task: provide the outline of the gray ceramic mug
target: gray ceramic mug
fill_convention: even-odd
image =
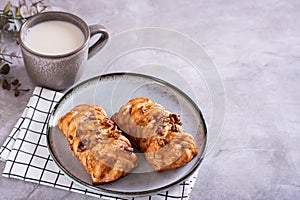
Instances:
[[[23,58],[26,70],[30,78],[39,86],[40,86],[56,90],[62,90],[71,86],[75,81],[81,68],[85,62],[99,51],[106,43],[109,37],[108,33],[104,27],[100,25],[93,25],[89,26],[79,17],[69,13],[57,11],[51,11],[38,14],[30,18],[21,26],[19,34],[19,39]],[[31,48],[24,42],[28,33],[32,27],[43,22],[52,21],[61,21],[70,23],[76,26],[82,31],[84,38],[83,44],[79,47],[67,53],[51,55],[52,54],[47,54],[36,51]],[[98,34],[101,36],[93,45],[89,46],[90,38]],[[47,35],[46,38],[51,37],[51,35]]]

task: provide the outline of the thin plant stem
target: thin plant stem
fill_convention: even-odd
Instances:
[[[0,55],[5,56],[16,58],[23,58],[21,56],[13,55],[5,53],[0,53]]]

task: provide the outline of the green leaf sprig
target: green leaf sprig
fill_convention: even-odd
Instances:
[[[50,8],[48,7],[51,7],[43,3],[43,0],[35,1],[37,2],[29,1],[32,3],[28,4],[26,0],[19,0],[17,6],[13,5],[10,1],[8,1],[5,7],[1,10],[0,11],[0,32],[1,30],[0,37],[1,41],[3,41],[4,40],[6,36],[16,39],[17,39],[18,31],[21,25],[30,17],[34,15],[42,12]]]
[[[50,6],[44,4],[43,0],[36,1],[30,0],[30,4],[25,0],[19,0],[17,6],[13,5],[9,0],[2,10],[0,8],[0,82],[4,90],[13,91],[16,97],[20,95],[20,92],[28,92],[30,89],[21,89],[20,86],[22,85],[19,80],[9,75],[13,59],[20,59],[21,57],[15,52],[9,52],[8,47],[3,45],[4,42],[8,40],[10,41],[16,41],[18,45],[18,31],[21,26],[29,17],[41,12],[47,10]]]

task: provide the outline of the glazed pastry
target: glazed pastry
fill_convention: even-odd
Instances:
[[[116,180],[128,174],[133,168],[137,166],[137,156],[133,153],[133,149],[129,140],[121,134],[114,122],[108,118],[106,113],[101,106],[89,104],[83,104],[77,106],[59,119],[58,126],[62,131],[69,143],[69,147],[73,152],[73,153],[80,161],[87,171],[91,176],[93,184],[97,184],[109,182]]]
[[[115,113],[111,118],[141,152],[144,153],[146,159],[152,166],[156,172],[162,172],[170,169],[174,169],[182,166],[188,163],[197,154],[198,150],[197,145],[193,137],[189,133],[184,132],[179,115],[170,113],[169,111],[166,111],[164,107],[157,103],[153,102],[149,99],[144,97],[141,97],[132,99],[126,104],[121,107],[118,113]]]

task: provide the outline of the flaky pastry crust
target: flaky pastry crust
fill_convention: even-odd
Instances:
[[[137,157],[133,151],[130,141],[124,136],[121,133],[113,121],[109,119],[103,108],[97,105],[87,104],[83,104],[75,107],[59,119],[58,126],[66,137],[69,143],[69,147],[87,171],[91,176],[93,184],[99,184],[114,181],[128,174],[133,168],[137,166]]]
[[[180,116],[166,111],[164,107],[157,103],[153,102],[149,99],[144,97],[140,97],[132,99],[126,104],[121,107],[118,113],[115,113],[112,117],[112,119],[140,151],[144,153],[146,159],[153,167],[155,171],[160,172],[180,167],[188,163],[198,153],[198,148],[194,138],[183,130],[180,118]]]

